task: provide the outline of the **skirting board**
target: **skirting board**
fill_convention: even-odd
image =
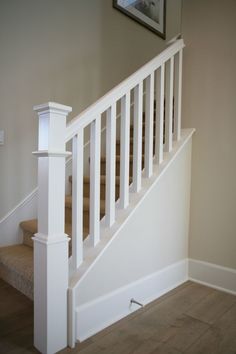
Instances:
[[[210,263],[192,259],[189,259],[189,280],[200,283],[202,284],[231,294],[236,295],[236,270],[229,268]]]
[[[158,298],[188,280],[188,263],[187,259],[175,263],[148,276],[143,278],[95,300],[80,306],[76,308],[76,340],[82,341],[97,333],[112,324],[132,313],[140,308],[138,305],[130,304],[130,300],[133,298],[141,303],[145,305]]]

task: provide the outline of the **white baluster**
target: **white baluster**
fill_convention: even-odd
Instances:
[[[114,104],[107,110],[106,125],[106,224],[110,227],[114,223],[115,219],[115,189],[116,185],[115,180],[116,176],[115,172],[116,164],[116,158],[115,154],[116,148],[116,104]]]
[[[165,121],[165,151],[169,153],[172,149],[172,140],[173,140],[172,136],[172,132],[173,108],[173,95],[174,67],[174,57],[170,57],[172,58],[167,62],[166,69],[166,94]]]
[[[161,164],[163,160],[163,131],[164,109],[164,96],[165,68],[165,64],[162,64],[160,68],[156,71],[156,123],[155,144],[155,161],[157,164]]]
[[[92,245],[95,247],[100,240],[100,160],[101,138],[101,116],[99,116],[91,123],[90,128],[90,211],[89,209],[90,217],[90,233]]]
[[[83,261],[83,171],[84,149],[83,147],[84,143],[84,131],[85,130],[81,129],[78,134],[73,138],[72,153],[72,266],[75,271]]]
[[[142,125],[143,105],[143,82],[142,82],[134,88],[134,115],[133,130],[134,128],[133,137],[133,191],[138,193],[141,188],[141,182],[142,160]]]
[[[121,98],[121,119],[120,154],[120,208],[126,208],[129,203],[129,158],[130,136],[130,92]]]
[[[176,53],[175,66],[175,78],[174,99],[174,138],[175,140],[179,141],[181,137],[181,113],[182,93],[182,62],[183,50],[181,49],[177,55]]]
[[[146,80],[146,101],[145,122],[145,177],[149,178],[150,177],[152,176],[153,170],[153,138],[154,140],[153,134],[154,106],[154,73],[152,73]]]

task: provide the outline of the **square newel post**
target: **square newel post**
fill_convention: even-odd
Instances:
[[[42,353],[48,354],[55,353],[67,346],[67,300],[68,278],[68,243],[69,239],[65,233],[65,158],[68,154],[65,149],[66,118],[68,114],[72,109],[66,106],[50,102],[33,108],[39,115],[39,128],[38,151],[33,153],[38,157],[38,232],[34,238],[34,346]]]

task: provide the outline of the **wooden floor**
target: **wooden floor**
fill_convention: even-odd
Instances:
[[[236,354],[236,297],[192,282],[187,282],[166,295],[143,308],[84,342],[78,345],[72,350],[68,348],[63,350],[60,354],[74,353],[89,354],[176,354],[184,353],[191,354]],[[0,279],[0,353],[9,354],[39,353],[33,346],[33,303]]]

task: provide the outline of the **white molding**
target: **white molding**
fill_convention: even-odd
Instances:
[[[15,207],[7,214],[0,220],[0,236],[1,234],[0,243],[0,247],[5,246],[16,244],[22,242],[21,233],[19,229],[19,223],[24,220],[28,219],[32,219],[36,217],[37,209],[37,202],[36,204],[38,189],[36,188]]]
[[[189,280],[211,287],[231,294],[236,295],[236,269],[229,268],[214,264],[198,260],[189,259]]]
[[[130,301],[132,297],[145,305],[165,294],[188,280],[188,262],[186,258],[154,273],[116,290],[104,296],[100,297],[95,300],[80,306],[75,309],[76,329],[76,340],[83,341],[91,336],[130,314],[140,308],[140,307],[134,304],[130,307]]]

